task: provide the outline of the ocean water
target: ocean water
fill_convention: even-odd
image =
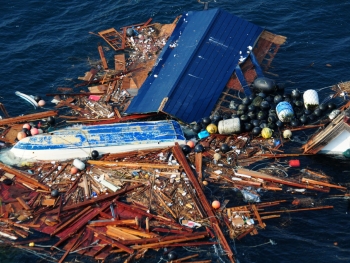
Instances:
[[[88,32],[96,32],[113,27],[117,28],[127,25],[144,22],[152,17],[154,22],[171,23],[177,15],[190,10],[200,10],[204,7],[195,0],[162,1],[158,0],[92,1],[63,0],[59,1],[48,0],[44,1],[33,0],[29,1],[1,1],[0,18],[0,101],[11,116],[15,116],[37,112],[27,103],[15,95],[15,91],[45,97],[45,93],[54,93],[58,87],[74,87],[78,76],[82,76],[90,69],[89,60],[99,60],[97,45],[101,43],[106,46],[102,39]],[[268,75],[289,90],[297,88],[303,91],[310,88],[322,91],[321,96],[327,96],[327,89],[322,89],[337,83],[350,80],[350,60],[348,55],[350,43],[349,25],[350,21],[350,2],[337,0],[301,1],[290,0],[282,1],[262,1],[215,0],[209,2],[209,8],[219,7],[260,26],[271,32],[287,37],[287,42],[280,49],[272,64],[270,71],[274,75]],[[281,218],[266,220],[267,228],[259,231],[259,235],[245,237],[242,241],[230,242],[238,261],[242,263],[309,262],[350,262],[350,229],[349,200],[342,198],[318,194],[312,196],[316,202],[335,207],[331,210],[283,214]],[[300,158],[302,166],[322,170],[334,178],[334,182],[350,186],[350,166],[348,160],[341,160],[320,156]],[[47,262],[38,257],[19,250],[0,248],[0,262]],[[213,247],[188,250],[178,249],[180,255],[187,255],[199,252],[202,259],[211,259],[215,262],[227,262],[226,258]],[[162,250],[138,262],[163,262]],[[275,193],[270,193],[262,198],[262,201],[283,198]],[[53,109],[50,99],[46,97],[47,103],[44,110]],[[107,52],[107,58],[111,58],[112,52]]]

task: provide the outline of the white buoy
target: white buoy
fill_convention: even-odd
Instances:
[[[292,136],[292,132],[289,130],[285,130],[283,133],[283,138],[288,139],[290,139]]]
[[[80,170],[84,170],[85,168],[85,163],[81,161],[78,159],[74,159],[73,163],[73,167],[74,166]]]
[[[304,105],[306,109],[308,109],[312,110],[316,108],[319,104],[319,99],[317,91],[316,91],[312,89],[308,89],[310,90],[305,91],[303,95]]]
[[[220,134],[227,134],[225,135],[236,133],[240,133],[241,131],[240,119],[238,118],[234,118],[232,119],[228,119],[219,121],[218,126],[218,130]]]

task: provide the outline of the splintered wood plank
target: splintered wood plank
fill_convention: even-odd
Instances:
[[[138,230],[125,227],[118,227],[117,226],[118,230],[124,231],[123,232],[138,236],[148,238],[158,237],[159,236],[153,233],[147,233],[143,231]]]
[[[103,68],[106,70],[108,69],[108,65],[104,54],[103,48],[100,44],[98,47],[98,49],[100,56]]]
[[[114,56],[115,64],[115,70],[118,71],[125,71],[126,67],[125,66],[125,54],[119,54]]]
[[[141,238],[137,236],[132,234],[127,233],[121,230],[116,227],[111,226],[107,226],[107,229],[106,234],[111,237],[123,240],[132,240],[139,239]]]
[[[25,210],[30,210],[31,209],[21,197],[18,197],[16,198],[17,200],[20,204]]]
[[[200,152],[201,153],[196,153],[195,156],[195,165],[196,171],[198,175],[198,178],[201,183],[202,179],[202,153]]]
[[[251,206],[255,216],[257,218],[259,225],[261,228],[265,228],[265,225],[262,220],[257,209],[255,205],[253,205]]]

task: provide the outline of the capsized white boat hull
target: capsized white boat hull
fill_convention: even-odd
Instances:
[[[99,154],[128,152],[136,150],[145,150],[150,149],[163,148],[175,145],[175,143],[184,144],[186,141],[185,137],[179,124],[174,121],[153,121],[151,122],[135,122],[85,126],[77,126],[55,131],[50,133],[27,137],[16,143],[10,151],[15,157],[23,159],[42,160],[63,160],[77,158],[87,158],[91,156],[91,151],[96,150]]]

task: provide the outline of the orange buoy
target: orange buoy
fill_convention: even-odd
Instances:
[[[207,186],[208,184],[208,182],[206,181],[204,181],[202,182],[204,186]]]
[[[191,140],[190,139],[187,143],[187,144],[190,148],[194,148],[195,147],[195,143]]]
[[[212,206],[215,210],[216,209],[220,208],[220,202],[216,200],[212,202]]]
[[[70,171],[72,175],[78,173],[79,169],[77,167],[73,166],[72,165],[71,171]]]
[[[31,127],[29,123],[27,123],[23,125],[23,128],[25,128],[29,130],[31,129]]]
[[[30,131],[31,135],[34,135],[32,136],[39,134],[39,130],[36,128],[32,128]]]
[[[289,166],[292,167],[300,167],[300,162],[297,158],[296,160],[289,160]]]
[[[20,131],[19,133],[18,131],[17,138],[19,141],[26,137],[26,133],[24,131]]]
[[[43,100],[39,100],[38,102],[38,106],[41,107],[43,107],[45,105],[45,101]]]

